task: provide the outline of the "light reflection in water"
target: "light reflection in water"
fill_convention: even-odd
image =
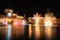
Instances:
[[[47,19],[47,21],[45,18],[45,33],[47,37],[51,37],[51,33],[52,33],[51,31],[52,27],[51,29],[52,23],[51,19]]]
[[[7,40],[10,40],[11,38],[11,32],[12,28],[11,30],[12,25],[8,24],[7,29]]]
[[[40,34],[40,30],[39,21],[39,17],[36,17],[35,20],[35,38],[39,38]]]
[[[44,31],[45,31],[46,38],[50,38],[52,34],[52,30],[51,32],[52,28],[52,22],[50,17],[48,17],[47,19],[46,17],[45,23],[45,27],[44,25],[45,29]],[[38,16],[34,16],[36,17],[35,22],[35,28],[34,26],[35,30],[34,29],[33,31],[35,31],[34,34],[35,38],[40,38],[41,34],[41,26],[40,25],[42,24],[39,24],[40,20]],[[23,35],[25,30],[24,29],[25,26],[23,25],[24,26],[19,25],[21,26],[12,26],[15,27],[12,29],[14,30],[13,33],[14,35],[16,33],[17,36]],[[11,27],[10,23],[7,27],[8,31],[7,29],[7,40],[10,40],[11,36],[11,29],[12,25]],[[29,26],[29,37],[30,39],[32,35],[32,26],[33,27],[30,23]],[[25,24],[24,22],[23,24]]]
[[[45,33],[46,39],[51,39],[52,35],[52,29],[54,25],[53,25],[56,20],[54,19],[55,17],[53,15],[49,14],[45,14],[44,23],[45,29]],[[53,16],[53,17],[52,18],[52,16]]]
[[[51,38],[52,32],[51,30],[53,29],[50,27],[45,27],[45,34],[46,38]]]
[[[35,34],[36,38],[39,38],[40,36],[40,28],[41,27],[37,26],[35,28]]]
[[[42,30],[41,24],[42,25],[41,23],[38,23],[43,21],[40,21],[41,18],[38,14],[37,12],[36,15],[35,14],[33,18],[35,21],[35,25],[34,23],[35,28],[34,26],[35,30],[32,30],[36,32],[33,33],[35,34],[35,38],[40,38],[41,34],[42,34],[41,31],[43,31],[44,30],[45,34],[45,36],[47,39],[52,37],[52,27],[55,25],[52,25],[56,23],[56,19],[53,15],[47,14],[45,16],[44,21],[44,25],[43,23],[45,30],[44,29]],[[30,25],[29,28],[29,38],[30,36],[31,38],[32,32],[31,26],[32,28],[33,26]],[[42,19],[43,19],[44,18],[42,18]],[[53,31],[54,31],[54,30],[53,29]],[[54,34],[54,33],[53,32],[53,34]]]
[[[32,34],[32,26],[33,25],[29,24],[29,38],[31,38]]]
[[[37,12],[36,15],[34,14],[34,17],[31,19],[34,20],[34,23],[33,26],[29,25],[29,37],[31,37],[32,34],[32,32],[34,32],[33,36],[35,36],[35,38],[40,38],[41,35],[41,24],[40,23],[41,23],[41,19],[42,19],[42,17],[40,17],[40,15]],[[32,29],[32,27],[34,28]],[[33,27],[34,26],[34,27]],[[34,29],[34,30],[33,30]],[[33,30],[33,31],[32,30]]]
[[[24,32],[24,26],[21,25],[19,26],[16,25],[15,27],[13,24],[12,35],[16,37],[23,36]]]

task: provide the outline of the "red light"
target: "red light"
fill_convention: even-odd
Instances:
[[[20,20],[16,21],[14,21],[13,24],[18,26],[21,25],[22,25],[22,21]]]
[[[17,23],[17,25],[22,25],[22,21],[18,20]]]

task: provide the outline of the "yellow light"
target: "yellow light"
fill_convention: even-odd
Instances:
[[[25,25],[25,20],[22,20],[22,25]]]
[[[52,26],[52,21],[50,20],[46,20],[45,22],[45,26]]]
[[[53,23],[52,19],[53,19],[51,15],[50,14],[46,14],[45,17],[44,21],[45,25],[44,23],[45,29],[45,35],[47,39],[50,38],[51,38],[52,34],[52,29]]]
[[[35,37],[38,38],[39,38],[41,33],[39,32],[41,31],[39,26],[37,25],[35,28]]]
[[[11,22],[12,19],[7,19],[8,22]]]
[[[35,30],[35,38],[39,38],[41,34],[41,30],[40,27],[41,29],[40,24],[41,26],[40,21],[41,19],[40,14],[39,16],[37,12],[35,16],[34,14],[33,20],[35,20],[35,25],[34,23],[35,28],[34,32]]]
[[[31,29],[32,25],[30,23],[29,25],[29,38],[31,38],[32,34],[32,27]]]

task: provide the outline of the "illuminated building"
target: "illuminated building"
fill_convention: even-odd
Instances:
[[[43,32],[42,26],[43,20],[42,22],[43,18],[43,17],[37,13],[32,16],[34,17],[29,17],[28,20],[30,22],[29,27],[29,36],[31,39],[33,35],[36,39],[37,37],[39,40],[42,35],[42,30]]]
[[[0,23],[5,24],[6,23],[6,26],[9,23],[13,24],[15,20],[18,21],[18,20],[24,20],[24,17],[23,16],[18,16],[17,13],[13,13],[13,9],[6,9],[4,11],[6,13],[6,15],[0,15],[0,18],[2,18],[0,19],[1,22]],[[1,20],[4,20],[4,21],[1,21]],[[5,19],[7,20],[5,21]],[[20,23],[18,22],[20,24]],[[17,20],[16,19],[17,19]],[[22,22],[22,21],[21,21]],[[7,23],[6,22],[7,22]],[[22,25],[23,25],[23,24]]]

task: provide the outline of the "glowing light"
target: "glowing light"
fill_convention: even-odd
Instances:
[[[11,19],[7,19],[8,22],[11,22],[13,20]]]
[[[44,20],[45,24],[43,25],[47,26],[50,26],[51,28],[52,24],[52,18],[50,14],[45,14],[45,19]]]
[[[52,28],[53,24],[51,15],[50,14],[46,14],[45,17],[44,22],[45,20],[45,25],[44,23],[45,27],[45,35],[47,39],[50,38],[51,38],[52,34]]]
[[[10,13],[8,13],[7,16],[10,17],[13,15]]]
[[[22,21],[18,20],[20,21],[14,21],[13,24],[16,25],[22,25]]]
[[[51,20],[46,20],[45,22],[45,26],[52,26],[52,24]]]
[[[13,14],[13,16],[16,16],[18,14]]]
[[[36,38],[39,38],[41,33],[40,32],[40,27],[37,25],[35,28],[35,34]]]
[[[41,20],[39,15],[38,14],[37,12],[36,15],[35,14],[33,18],[35,21],[35,25],[34,23],[35,27],[35,37],[38,38],[39,38],[41,34],[40,30],[41,32],[40,25],[42,24],[39,24],[40,20]]]
[[[12,25],[8,24],[7,35],[7,40],[10,40],[11,36],[11,26]]]
[[[22,25],[25,25],[26,24],[24,19],[22,22]]]
[[[5,19],[3,22],[4,25],[7,25],[7,21]]]
[[[17,21],[17,25],[22,25],[22,23],[19,19],[19,21]]]
[[[29,38],[31,38],[32,34],[32,26],[33,25],[29,24]]]
[[[12,23],[15,25],[17,25],[17,21],[16,21]]]
[[[34,17],[35,22],[36,26],[38,25],[39,21],[39,17]]]

